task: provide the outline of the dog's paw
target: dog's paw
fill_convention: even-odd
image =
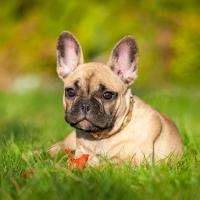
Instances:
[[[62,148],[61,147],[61,142],[60,142],[58,143],[57,143],[51,146],[48,150],[48,152],[51,157],[53,157],[59,153]]]

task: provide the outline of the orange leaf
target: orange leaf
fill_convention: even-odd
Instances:
[[[81,157],[77,158],[73,158],[73,157],[72,153],[70,149],[66,149],[65,151],[67,155],[68,154],[70,158],[69,163],[71,169],[78,168],[78,169],[82,169],[85,167],[87,160],[88,162],[89,156],[88,154],[83,154]]]

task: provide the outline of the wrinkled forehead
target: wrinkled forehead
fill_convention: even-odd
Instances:
[[[108,66],[98,63],[86,63],[88,64],[79,65],[76,70],[75,70],[68,76],[64,79],[64,86],[67,87],[73,87],[74,85],[81,88],[81,89],[86,90],[92,92],[98,90],[101,85],[106,86],[107,89],[118,92],[123,91],[126,89],[125,85],[118,76],[115,75]]]

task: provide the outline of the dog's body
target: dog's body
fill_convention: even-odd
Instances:
[[[182,153],[182,143],[177,129],[174,123],[164,115],[155,110],[140,99],[139,97],[132,95],[128,86],[137,78],[137,56],[137,49],[134,40],[129,37],[122,39],[114,48],[107,66],[99,63],[89,63],[83,64],[83,59],[81,48],[75,38],[69,32],[65,32],[59,37],[58,44],[58,73],[64,82],[65,91],[63,101],[66,115],[65,117],[66,121],[76,128],[76,132],[71,133],[65,140],[51,147],[50,152],[53,156],[61,149],[69,148],[74,149],[77,157],[86,154],[90,155],[88,164],[94,165],[99,163],[100,159],[103,157],[116,162],[123,161],[129,161],[134,164],[139,164],[143,161],[158,161],[173,156],[180,156]]]

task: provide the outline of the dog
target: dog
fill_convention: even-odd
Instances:
[[[103,64],[95,62],[83,63],[83,55],[81,47],[75,36],[69,32],[62,32],[58,38],[57,45],[57,71],[58,75],[64,83],[64,90],[63,101],[65,113],[65,120],[76,130],[71,133],[62,141],[55,144],[49,149],[49,153],[53,156],[57,154],[61,149],[69,148],[75,151],[75,156],[78,157],[84,154],[89,154],[88,165],[98,165],[103,157],[109,160],[115,162],[127,161],[134,165],[138,165],[146,161],[151,162],[155,162],[168,159],[170,157],[180,157],[183,152],[183,145],[177,128],[173,121],[153,108],[138,97],[131,93],[130,86],[137,78],[138,74],[138,48],[136,42],[130,35],[123,38],[114,46],[107,64]]]

